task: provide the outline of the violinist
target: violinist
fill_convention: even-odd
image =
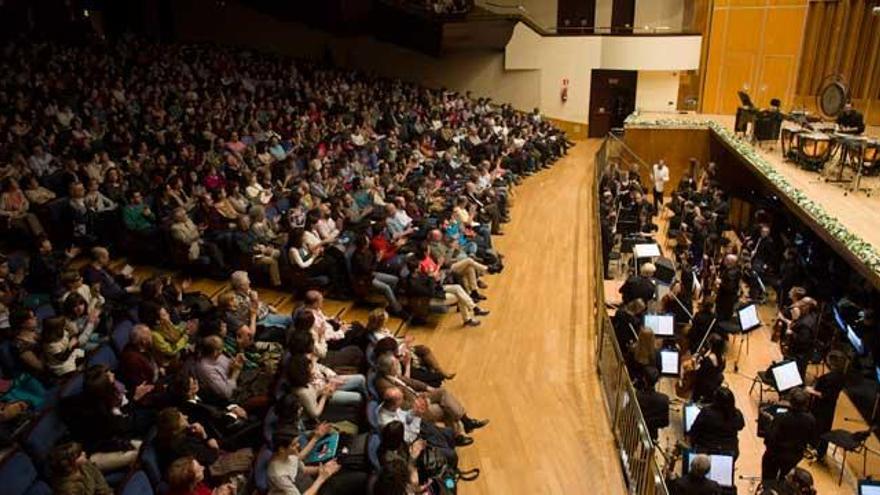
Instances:
[[[786,339],[788,343],[787,351],[789,356],[795,360],[799,371],[802,377],[806,378],[806,373],[807,365],[812,354],[817,332],[818,314],[816,310],[817,304],[815,300],[809,297],[804,297],[799,304],[799,315],[797,319],[792,321],[786,333]]]
[[[778,273],[777,284],[775,288],[777,296],[777,304],[780,309],[786,307],[792,302],[788,296],[790,289],[800,283],[802,276],[801,266],[798,259],[797,252],[794,248],[789,247],[783,253],[782,261],[779,268]]]
[[[817,493],[814,487],[814,481],[810,472],[805,469],[798,467],[794,467],[783,480],[768,480],[762,483],[761,488],[760,495],[816,495]]]
[[[711,296],[707,296],[701,302],[698,311],[694,314],[690,330],[687,335],[687,343],[690,353],[696,353],[699,346],[703,341],[712,326],[713,321],[716,319],[714,313],[714,302]]]
[[[713,397],[715,392],[722,384],[724,380],[723,372],[726,366],[726,361],[724,357],[726,349],[726,341],[719,335],[715,334],[711,334],[708,338],[706,345],[708,349],[695,356],[697,363],[694,382],[693,400],[696,402],[705,402],[709,400]]]
[[[637,298],[622,306],[611,319],[619,347],[625,356],[629,354],[638,336],[637,329],[641,327],[642,317],[647,308],[642,299]]]
[[[796,320],[800,317],[802,303],[800,302],[806,295],[806,290],[802,287],[796,286],[788,290],[788,299],[793,302],[778,312],[774,326],[773,341],[780,341],[782,336],[790,327],[792,322]]]
[[[722,266],[717,281],[718,287],[716,299],[717,317],[722,321],[726,321],[732,319],[735,305],[739,299],[740,291],[740,287],[742,276],[737,256],[733,254],[728,254],[724,257]]]
[[[821,436],[831,430],[835,411],[838,398],[845,385],[845,378],[844,371],[847,359],[844,353],[838,350],[833,350],[825,357],[829,372],[817,378],[813,385],[805,388],[807,393],[813,396],[812,413],[816,421],[816,449],[818,462],[823,463],[828,446],[828,442],[821,439]]]
[[[692,447],[697,450],[708,451],[719,451],[732,452],[735,458],[739,457],[738,434],[745,426],[744,418],[741,412],[736,406],[734,393],[728,387],[719,387],[714,394],[712,403],[700,410],[688,434],[689,440]]]
[[[689,291],[686,290],[683,281],[675,280],[670,287],[669,292],[665,295],[661,301],[661,310],[663,313],[672,314],[676,330],[691,322],[692,312],[692,297]],[[692,280],[690,285],[692,288]]]

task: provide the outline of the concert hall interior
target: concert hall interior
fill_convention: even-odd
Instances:
[[[0,495],[619,495],[880,495],[880,0],[0,0]]]

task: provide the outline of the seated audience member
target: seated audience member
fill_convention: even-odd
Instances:
[[[222,484],[212,489],[205,482],[205,467],[191,456],[186,456],[175,460],[168,466],[166,477],[169,487],[166,495],[236,495],[236,486],[232,483],[228,483]]]
[[[344,418],[349,419],[352,406],[358,408],[364,401],[366,394],[366,382],[363,375],[337,375],[327,368],[317,364],[311,356],[304,354],[296,354],[291,357],[287,371],[287,377],[291,393],[297,397],[305,415],[315,421],[325,417],[329,418],[341,414]],[[326,412],[329,405],[334,408],[333,412]]]
[[[435,423],[427,419],[423,420],[423,416],[427,416],[428,403],[424,400],[415,400],[412,409],[403,409],[404,401],[404,393],[399,387],[392,387],[385,390],[383,400],[377,413],[379,425],[383,427],[389,423],[395,421],[400,422],[404,428],[404,439],[408,445],[420,439],[441,452],[451,466],[457,466],[458,460],[454,447],[473,444],[473,439],[466,436],[457,436],[452,428],[439,426]]]
[[[252,305],[255,306],[256,316],[256,322],[260,330],[257,336],[258,340],[282,341],[283,330],[292,323],[292,318],[278,313],[275,308],[261,301],[257,292],[251,288],[251,283],[248,273],[244,271],[234,271],[229,278],[234,297],[232,307],[235,316],[239,322],[248,322]],[[239,326],[230,326],[237,329]]]
[[[486,315],[490,312],[482,310],[464,290],[460,284],[442,284],[438,279],[439,272],[429,273],[427,268],[423,269],[421,261],[415,257],[407,260],[407,268],[410,272],[407,282],[407,288],[410,296],[423,297],[428,297],[440,304],[448,306],[457,305],[464,326],[474,327],[480,325],[480,321],[476,319],[476,316]]]
[[[142,194],[139,190],[134,190],[129,193],[129,203],[122,208],[122,217],[125,228],[131,232],[146,240],[150,240],[152,236],[157,234],[156,223],[156,218],[149,206],[144,203]]]
[[[323,312],[323,305],[324,297],[319,291],[311,290],[306,292],[304,299],[303,310],[312,312],[315,317],[314,327],[316,332],[323,333],[324,338],[327,342],[328,348],[332,350],[340,350],[346,347],[353,346],[362,348],[366,346],[366,337],[362,331],[362,327],[343,322],[336,318],[330,318]]]
[[[224,347],[222,337],[214,335],[205,337],[199,345],[199,357],[196,362],[194,371],[202,389],[209,395],[212,402],[226,403],[231,402],[241,403],[248,398],[247,390],[238,387],[238,380],[244,364],[244,356],[239,354],[232,359],[223,354]]]
[[[142,304],[141,320],[151,328],[154,354],[161,365],[166,366],[179,361],[190,342],[190,337],[197,328],[195,323],[173,323],[167,309],[155,303],[150,302]]]
[[[82,269],[83,280],[90,285],[97,285],[102,296],[106,301],[118,308],[127,308],[133,305],[137,300],[133,293],[137,290],[133,280],[130,276],[112,271],[109,266],[110,260],[109,251],[103,247],[94,247],[91,251],[91,262]]]
[[[267,471],[270,495],[314,495],[318,494],[339,495],[362,493],[366,484],[366,473],[344,470],[335,459],[316,466],[306,466],[303,461],[309,456],[318,440],[332,431],[328,424],[322,422],[313,432],[304,446],[300,446],[299,433],[294,430],[280,429],[273,435],[272,443],[274,447]]]
[[[58,376],[50,371],[43,357],[41,336],[38,319],[32,310],[25,308],[18,308],[12,312],[9,318],[12,337],[12,350],[18,367],[24,372],[45,382],[49,382]]]
[[[81,446],[74,442],[60,444],[53,448],[49,455],[48,468],[50,475],[50,484],[54,493],[68,495],[113,495],[114,491],[108,484],[98,467],[93,463],[89,461]]]
[[[187,215],[187,210],[181,207],[174,210],[172,214],[172,222],[170,226],[171,237],[176,246],[172,248],[185,254],[185,258],[190,265],[205,266],[210,267],[208,272],[214,275],[224,275],[228,270],[222,251],[215,243],[203,238],[200,230]]]
[[[430,348],[424,345],[415,344],[414,338],[408,335],[401,339],[397,339],[387,326],[389,316],[387,312],[379,308],[370,312],[366,326],[366,330],[369,340],[374,343],[374,359],[381,353],[378,349],[378,344],[383,340],[389,338],[395,339],[396,347],[394,354],[399,357],[410,355],[404,359],[404,364],[414,370],[420,369],[438,376],[424,380],[415,376],[415,378],[428,382],[436,380],[452,380],[457,374],[445,371],[438,359]]]
[[[63,291],[59,300],[62,304],[70,294],[76,293],[83,297],[87,302],[90,311],[104,305],[105,299],[100,292],[100,283],[95,283],[90,285],[86,285],[81,274],[74,270],[64,271],[61,277],[61,282],[63,287]]]
[[[135,462],[141,442],[137,437],[145,432],[150,420],[136,404],[154,389],[153,385],[145,384],[138,385],[133,391],[131,402],[126,396],[124,386],[115,381],[115,374],[104,365],[94,365],[85,370],[82,393],[63,399],[59,405],[59,412],[67,425],[74,440],[81,443],[89,458],[103,472],[113,471],[130,465]],[[101,425],[100,429],[94,426]]]
[[[703,407],[695,419],[688,435],[692,448],[704,451],[720,451],[732,453],[736,459],[739,455],[738,433],[745,427],[743,415],[735,404],[735,397],[732,391],[725,387],[720,387],[715,391],[712,403]]]
[[[102,338],[101,336],[95,333],[98,328],[101,321],[101,309],[97,308],[89,309],[87,301],[77,293],[74,293],[65,299],[63,306],[63,314],[67,321],[67,328],[69,333],[76,337],[80,347],[87,351],[97,348]]]
[[[462,286],[474,300],[486,299],[477,290],[484,289],[488,286],[478,278],[489,272],[489,267],[476,261],[460,249],[455,239],[445,241],[440,230],[434,229],[429,234],[429,254],[434,259],[441,269],[446,269],[453,274]]]
[[[121,381],[129,388],[134,388],[142,384],[156,384],[160,377],[165,374],[165,369],[159,365],[154,357],[153,338],[153,333],[145,324],[136,324],[132,329],[130,337],[120,356],[119,363],[119,372]]]
[[[245,358],[243,369],[247,371],[255,370],[268,375],[273,376],[282,357],[283,349],[281,344],[275,342],[255,341],[255,325],[252,318],[252,324],[243,324],[233,332],[229,332],[224,341],[224,353],[230,356],[241,354]]]
[[[237,218],[237,229],[233,232],[232,237],[235,247],[242,260],[254,265],[265,269],[270,279],[270,283],[273,287],[277,287],[281,285],[281,278],[278,260],[280,255],[280,251],[271,245],[263,243],[256,233],[252,230],[250,216],[244,215]]]
[[[47,370],[55,377],[62,377],[76,371],[84,359],[85,351],[80,347],[76,336],[67,325],[68,321],[63,316],[50,318],[44,321],[41,338],[42,344],[42,358],[46,365]]]
[[[721,486],[716,482],[706,477],[711,467],[711,461],[708,455],[702,454],[698,454],[692,457],[691,463],[687,475],[680,477],[670,484],[670,495],[719,495],[721,492]]]
[[[3,182],[3,190],[0,194],[0,217],[5,218],[9,226],[16,229],[24,231],[34,238],[45,235],[43,227],[36,215],[29,211],[30,207],[30,203],[24,192],[21,189],[17,180],[10,177]]]
[[[395,289],[401,279],[396,275],[379,271],[378,259],[370,244],[369,238],[365,235],[358,235],[355,240],[355,250],[351,260],[352,268],[352,276],[356,284],[360,281],[368,282],[371,287],[380,292],[388,303],[389,310],[395,315],[408,316],[403,314],[403,308],[397,297]]]
[[[62,252],[56,252],[49,238],[41,235],[37,240],[37,254],[31,257],[25,282],[27,289],[33,293],[49,295],[54,298],[58,295],[60,289],[59,282],[63,273],[67,270],[70,263],[80,252],[78,248],[71,247]]]
[[[261,440],[261,422],[246,411],[242,407],[235,404],[229,404],[225,406],[217,406],[204,401],[198,394],[200,389],[198,381],[188,373],[180,372],[172,378],[169,388],[169,401],[192,422],[202,424],[209,436],[217,438],[222,448],[230,451],[245,447],[258,447]]]
[[[253,460],[253,450],[246,448],[232,452],[223,452],[217,439],[209,436],[205,428],[199,423],[191,423],[187,417],[176,408],[170,407],[159,412],[155,442],[160,467],[164,470],[176,459],[188,456],[193,458],[208,469],[211,475],[218,478],[248,471]]]
[[[363,352],[360,348],[353,346],[347,346],[337,350],[331,350],[326,338],[325,325],[319,325],[315,312],[305,309],[296,313],[292,328],[293,333],[306,332],[311,333],[313,341],[313,353],[321,363],[335,370],[362,370],[365,361]]]
[[[427,409],[425,418],[431,421],[442,421],[449,427],[456,431],[457,436],[463,436],[488,424],[488,420],[476,420],[469,417],[460,402],[446,388],[437,388],[431,387],[426,384],[403,375],[400,362],[393,356],[386,353],[378,359],[376,365],[377,369],[376,388],[379,394],[384,397],[384,392],[391,387],[399,387],[405,394],[406,398],[405,405],[411,408],[416,401],[423,399],[427,400]]]
[[[378,453],[380,465],[384,466],[396,461],[403,461],[409,467],[409,491],[416,491],[420,488],[418,466],[417,467],[418,458],[427,446],[424,440],[416,440],[411,443],[405,442],[405,426],[399,421],[391,421],[383,426],[381,430],[381,441]]]

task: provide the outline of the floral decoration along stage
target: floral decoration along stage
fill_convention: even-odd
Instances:
[[[810,199],[801,191],[790,184],[783,175],[779,173],[773,165],[758,153],[750,143],[735,135],[733,131],[712,120],[664,118],[644,118],[635,113],[626,118],[625,125],[642,128],[691,129],[710,129],[750,163],[823,228],[849,250],[854,256],[865,264],[875,274],[880,278],[880,255],[871,244],[865,241],[859,236],[851,232],[835,217],[827,213],[822,206]]]

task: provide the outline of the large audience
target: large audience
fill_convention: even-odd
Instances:
[[[456,448],[473,443],[472,431],[486,426],[443,383],[456,377],[428,347],[397,336],[388,326],[389,313],[417,324],[433,312],[458,310],[463,327],[479,326],[486,274],[504,270],[503,258],[491,240],[502,232],[517,183],[563,156],[571,142],[536,112],[526,114],[484,99],[245,50],[196,45],[160,45],[129,39],[105,45],[9,44],[0,55],[0,203],[5,255],[0,261],[0,387],[0,443],[6,456],[27,456],[38,469],[38,483],[60,494],[107,494],[134,470],[144,470],[154,487],[168,494],[242,493],[247,487],[274,494],[364,493],[369,472],[377,494],[414,493],[476,475],[459,469]],[[383,301],[366,322],[347,321],[323,311],[324,296]],[[303,304],[286,315],[261,298],[253,284],[294,291]],[[213,299],[191,288],[194,277],[205,276],[228,282],[230,289]],[[166,269],[146,279],[137,279],[121,259]]]

